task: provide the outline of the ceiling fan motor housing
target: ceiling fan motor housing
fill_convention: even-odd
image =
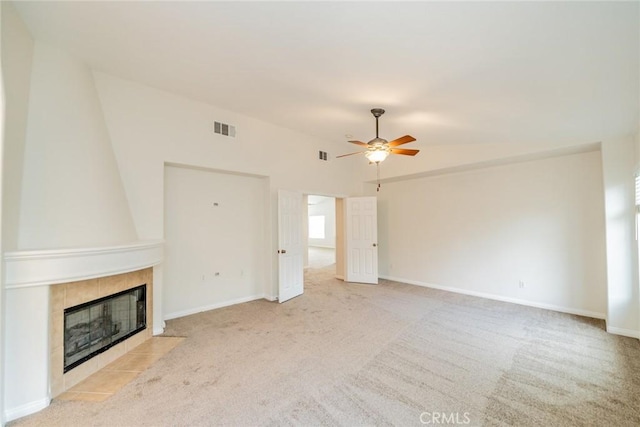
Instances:
[[[368,142],[369,145],[373,147],[378,147],[382,148],[382,147],[387,145],[388,141],[382,138],[377,137]]]

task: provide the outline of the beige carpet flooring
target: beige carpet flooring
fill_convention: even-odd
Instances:
[[[349,284],[331,278],[331,269],[307,269],[305,294],[284,304],[256,301],[168,321],[166,335],[187,337],[181,344],[105,402],[54,401],[46,410],[9,424],[13,426],[60,426],[81,425],[104,426],[178,426],[381,425],[420,426],[424,422],[439,424],[542,426],[640,426],[640,341],[607,334],[602,321],[386,281],[377,286]]]
[[[310,246],[308,249],[308,267],[316,269],[327,267],[335,265],[336,259],[335,253],[335,249],[331,248],[314,247]]]

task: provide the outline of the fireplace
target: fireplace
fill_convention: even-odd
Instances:
[[[49,387],[51,397],[56,397],[111,363],[151,337],[153,329],[153,268],[146,268],[141,270],[50,286],[50,376]],[[79,338],[75,332],[92,328],[91,322],[95,326],[101,325],[89,338]],[[94,306],[115,297],[115,303],[110,307]],[[65,320],[69,313],[77,313]],[[144,295],[140,294],[140,288],[144,288]],[[80,311],[84,311],[84,315],[79,315]],[[128,319],[116,319],[116,316]],[[67,329],[74,331],[71,335]],[[101,348],[96,344],[104,344]]]
[[[154,293],[153,280],[156,268],[162,261],[163,243],[159,241],[142,241],[115,246],[7,252],[3,253],[6,308],[5,324],[11,333],[5,334],[5,348],[12,349],[3,358],[6,367],[2,379],[7,387],[4,394],[5,421],[10,421],[33,413],[49,405],[53,399],[130,352],[151,337],[153,333],[162,334],[162,325],[154,322],[154,312],[158,317],[161,310],[153,305]],[[64,329],[64,310],[135,288],[146,283],[146,327],[140,331],[72,369],[65,372]]]
[[[94,357],[146,328],[146,284],[68,308],[64,309],[64,373]]]

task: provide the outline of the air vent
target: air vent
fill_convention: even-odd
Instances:
[[[321,151],[319,151],[319,160],[327,161],[328,159],[328,157],[327,152]]]
[[[235,138],[236,134],[236,130],[235,126],[224,123],[218,122],[219,121],[214,121],[214,125],[213,127],[214,133]]]

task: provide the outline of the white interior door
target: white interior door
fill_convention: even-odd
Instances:
[[[278,190],[278,226],[279,244],[278,248],[279,266],[279,292],[278,299],[281,303],[302,294],[304,290],[304,274],[303,270],[304,248],[302,223],[303,219],[302,212],[302,194],[297,192]]]
[[[355,197],[345,199],[346,203],[345,213],[346,217],[346,258],[345,281],[363,283],[378,284],[378,259],[377,236],[377,197]]]

